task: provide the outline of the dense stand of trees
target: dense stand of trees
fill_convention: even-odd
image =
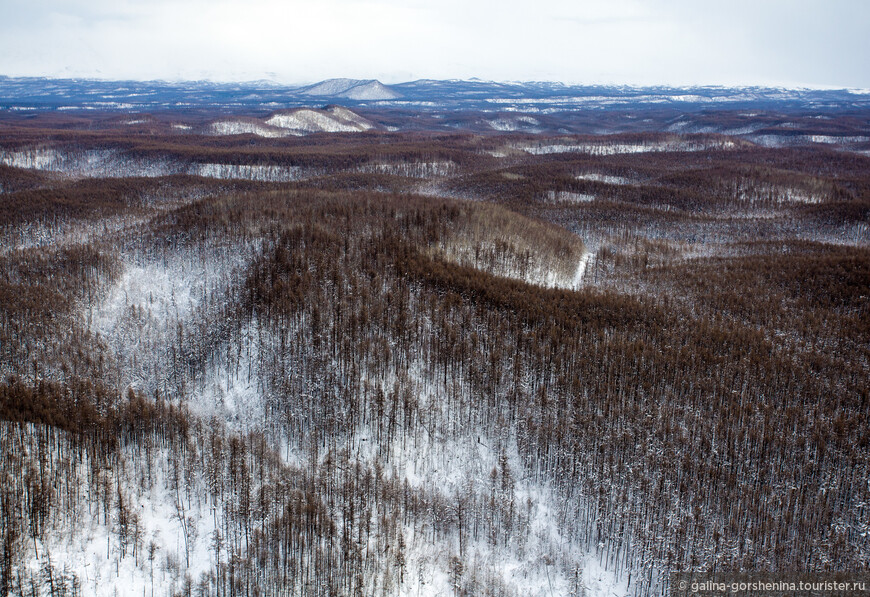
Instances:
[[[410,149],[320,142],[306,162],[343,170],[385,192],[346,190],[357,178],[322,178],[293,185],[221,184],[181,177],[162,182],[172,201],[143,200],[144,180],[91,181],[12,193],[1,223],[9,240],[35,219],[78,220],[92,227],[85,240],[64,236],[64,246],[7,246],[0,256],[0,436],[4,457],[0,465],[0,594],[88,594],[88,582],[50,558],[58,537],[73,538],[83,513],[108,529],[106,558],[177,594],[385,595],[435,582],[434,569],[457,595],[517,595],[498,567],[499,557],[533,562],[525,572],[566,579],[562,589],[581,594],[587,553],[637,595],[659,594],[671,570],[866,570],[870,555],[866,506],[870,501],[870,398],[868,394],[870,254],[864,238],[847,236],[866,223],[866,185],[852,170],[843,185],[785,152],[777,169],[754,167],[754,156],[773,161],[771,150],[710,151],[711,159],[745,164],[679,170],[698,156],[526,156],[507,169],[472,151],[475,141],[461,136],[409,141]],[[490,198],[508,207],[404,193],[416,171],[366,174],[360,163],[378,163],[386,155],[420,163],[451,162],[449,189]],[[151,535],[137,505],[157,496],[170,502],[180,550],[171,553]],[[588,247],[596,253],[577,291],[526,283],[546,263],[566,277]],[[820,204],[800,208],[771,199],[774,188],[816,192]],[[545,190],[595,194],[592,202],[554,205],[546,201]],[[532,489],[548,495],[554,531],[541,531]],[[588,170],[643,180],[642,186],[577,179]],[[305,152],[297,141],[269,142],[256,152]],[[245,397],[213,390],[217,379],[250,388]],[[738,195],[747,187],[768,191],[768,199],[747,202]],[[219,142],[209,139],[198,150],[212,162]],[[99,228],[113,216],[129,216],[126,226]],[[725,204],[760,211],[730,218]],[[153,277],[141,288],[128,272]]]
[[[282,463],[261,433],[243,436],[228,433],[220,422],[192,419],[183,408],[132,394],[101,414],[81,407],[70,388],[42,384],[34,389],[12,379],[1,387],[5,421],[0,428],[0,438],[5,456],[2,463],[2,539],[0,587],[4,594],[88,594],[112,579],[91,579],[95,586],[64,571],[63,562],[51,562],[50,553],[42,553],[43,568],[35,572],[17,566],[26,552],[50,536],[74,536],[91,520],[112,529],[106,557],[117,562],[131,557],[137,567],[150,571],[152,585],[156,574],[170,577],[171,591],[178,594],[291,594],[324,595],[353,591],[354,575],[335,575],[333,571],[351,568],[342,560],[358,558],[356,551],[339,548],[335,522],[318,496],[320,488],[313,478]],[[136,506],[155,486],[174,496],[184,542],[184,562],[156,553],[159,548],[145,532]],[[212,546],[214,566],[195,579],[184,571],[191,565],[192,543],[198,540]],[[190,514],[204,511],[215,521],[210,537],[197,538],[203,519]]]

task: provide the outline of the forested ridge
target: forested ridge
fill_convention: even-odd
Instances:
[[[644,134],[558,137],[373,132],[280,139],[138,132],[47,122],[41,127],[12,123],[0,132],[0,328],[0,595],[536,595],[663,594],[671,571],[867,571],[870,554],[870,168],[870,157],[820,147],[767,148],[717,135]]]

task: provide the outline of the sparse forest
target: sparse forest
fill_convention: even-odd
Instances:
[[[634,133],[596,136],[365,131],[282,138],[193,134],[168,117],[132,134],[98,116],[0,120],[0,595],[443,596],[662,595],[671,571],[869,571],[870,544],[870,156],[812,144],[772,148],[716,134]]]

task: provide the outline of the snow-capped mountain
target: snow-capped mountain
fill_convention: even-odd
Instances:
[[[399,99],[402,95],[389,87],[376,80],[362,80],[339,78],[324,81],[307,88],[300,93],[307,96],[344,98],[354,100],[366,101]]]

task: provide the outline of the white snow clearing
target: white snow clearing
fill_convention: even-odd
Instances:
[[[589,263],[593,255],[591,252],[586,252],[582,257],[579,263],[572,282],[572,289],[578,289],[582,284],[583,279]]]
[[[263,427],[265,416],[265,383],[261,380],[259,357],[259,343],[264,338],[257,338],[254,324],[249,324],[244,327],[231,352],[215,354],[207,366],[203,380],[192,389],[188,404],[194,412],[207,418],[214,417],[227,423],[232,429],[244,431],[256,430]]]
[[[805,189],[790,187],[785,187],[769,184],[750,184],[745,187],[736,189],[736,200],[753,205],[759,203],[787,204],[792,203],[817,204],[825,200],[827,193],[824,189],[814,192]]]
[[[233,272],[246,264],[250,254],[245,247],[224,247],[203,255],[177,256],[164,260],[139,263],[125,262],[123,273],[101,302],[84,306],[83,318],[87,325],[105,344],[117,370],[117,388],[132,387],[153,396],[156,389],[165,395],[172,391],[184,395],[177,385],[185,382],[172,373],[173,362],[185,351],[185,338],[199,334],[198,324],[207,316],[204,298],[208,295],[220,295],[227,286]]]

